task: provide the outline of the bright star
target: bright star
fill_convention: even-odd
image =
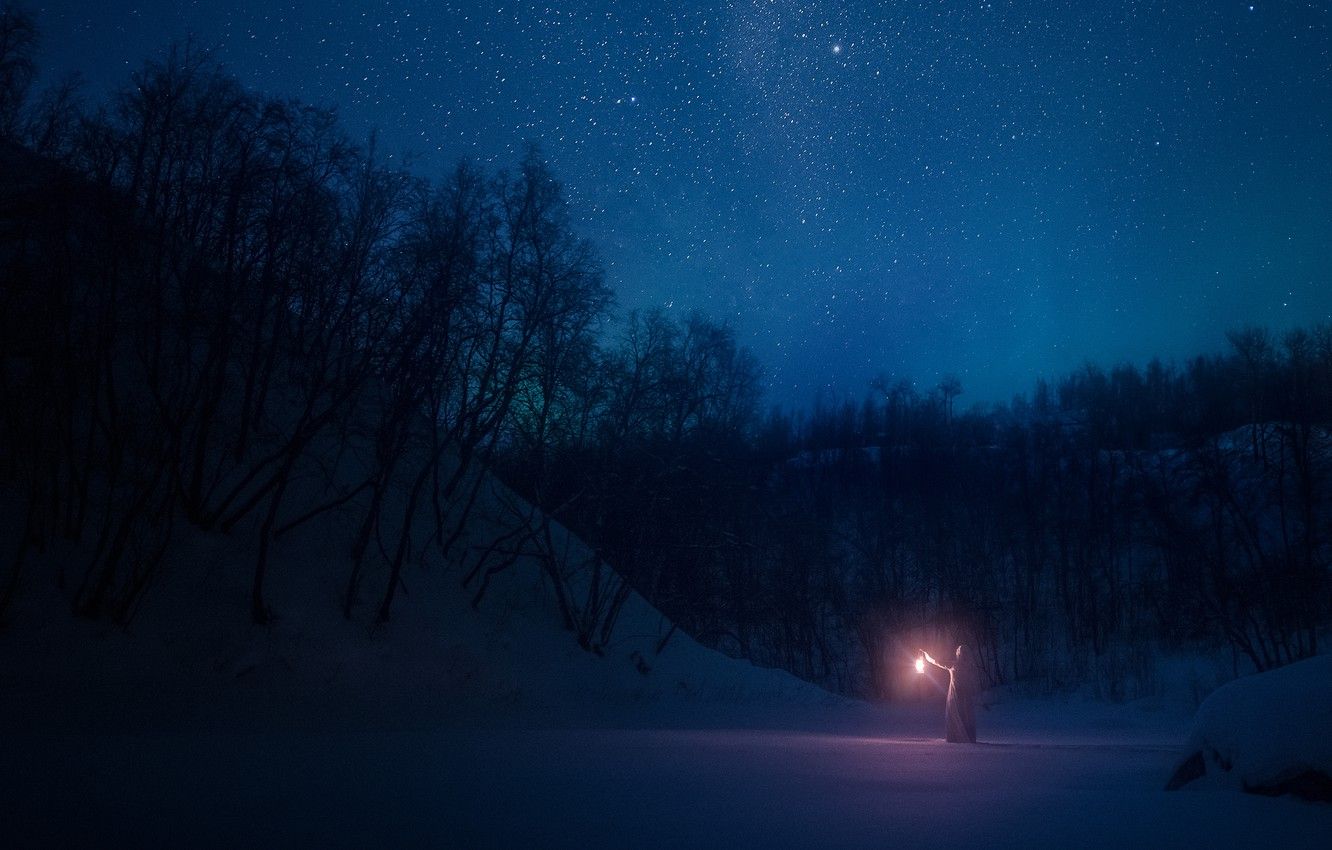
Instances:
[[[835,56],[842,52],[842,46],[839,44],[834,44],[832,47],[832,52]]]

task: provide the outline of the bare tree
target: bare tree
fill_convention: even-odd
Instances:
[[[38,43],[38,32],[34,18],[25,8],[7,1],[0,9],[0,139],[15,137],[20,127],[21,112],[36,72],[34,57]]]

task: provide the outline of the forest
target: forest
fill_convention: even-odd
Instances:
[[[408,567],[447,570],[480,607],[492,576],[531,561],[544,572],[571,640],[597,655],[613,644],[619,607],[636,590],[699,642],[855,696],[892,699],[896,682],[885,668],[920,636],[941,635],[977,646],[987,681],[1058,691],[1089,685],[1120,700],[1154,692],[1161,652],[1229,653],[1237,669],[1265,670],[1318,654],[1332,620],[1332,324],[1275,333],[1255,326],[1229,330],[1227,350],[1176,362],[1094,366],[1042,381],[1002,405],[964,407],[961,381],[876,380],[857,400],[794,412],[765,406],[763,367],[724,322],[665,310],[619,311],[595,250],[575,231],[558,181],[535,146],[506,170],[461,161],[451,173],[427,180],[368,141],[351,140],[332,111],[246,89],[209,53],[188,42],[143,65],[110,100],[91,104],[76,79],[35,90],[37,27],[11,8],[0,19],[0,486],[18,508],[15,534],[0,548],[0,624],[33,582],[58,582],[74,615],[128,626],[163,571],[191,569],[174,557],[181,539],[196,531],[247,536],[255,545],[248,610],[258,626],[280,616],[264,595],[272,541],[329,510],[349,517],[354,533],[340,606],[347,619],[389,623]],[[499,533],[477,535],[482,484],[491,474],[507,484]],[[43,558],[57,542],[76,543],[81,560]],[[590,556],[562,546],[559,525],[586,542]]]

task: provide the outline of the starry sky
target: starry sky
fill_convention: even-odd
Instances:
[[[1084,363],[1176,359],[1223,348],[1225,330],[1252,323],[1280,329],[1332,319],[1332,18],[1328,2],[1134,2],[1078,0],[815,2],[808,0],[577,0],[566,2],[403,0],[66,0],[29,3],[45,33],[41,63],[49,77],[80,70],[95,94],[125,83],[131,70],[173,40],[193,34],[248,85],[336,108],[354,137],[378,128],[382,148],[413,157],[416,172],[439,173],[462,155],[496,167],[514,163],[528,141],[537,141],[564,183],[578,229],[597,245],[622,311],[659,305],[683,315],[694,308],[731,325],[767,368],[770,401],[792,407],[863,395],[875,374],[916,380],[923,390],[955,372],[966,390],[958,404],[997,402]]]

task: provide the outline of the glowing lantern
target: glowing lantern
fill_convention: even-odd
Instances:
[[[915,668],[918,673],[923,673],[925,664],[923,658],[918,658],[915,662]]]

